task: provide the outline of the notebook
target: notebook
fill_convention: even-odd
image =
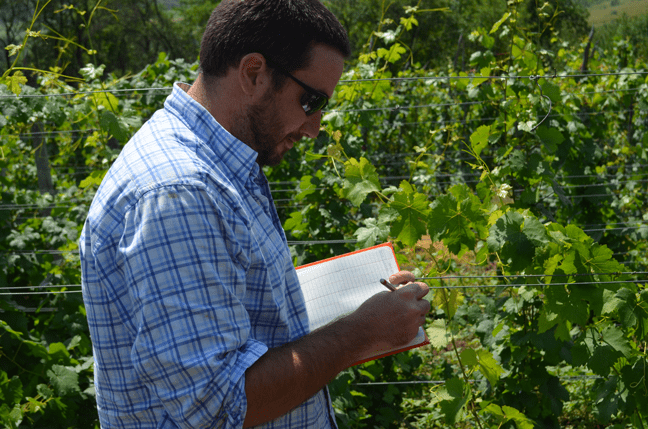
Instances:
[[[399,271],[398,263],[391,243],[384,243],[376,246],[301,266],[296,268],[301,287],[305,300],[306,309],[312,331],[340,317],[353,312],[365,301],[376,293],[388,290],[379,282],[381,278],[388,279],[390,275]],[[367,356],[355,364],[358,364],[428,344],[429,342],[424,329],[420,327],[417,336],[407,345],[389,350],[378,355]]]

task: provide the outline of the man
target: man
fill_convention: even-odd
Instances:
[[[322,110],[342,74],[344,58],[349,55],[348,38],[336,18],[316,0],[225,0],[213,11],[201,44],[201,73],[194,85],[176,84],[165,104],[128,143],[104,179],[94,199],[80,240],[83,292],[93,345],[97,404],[102,428],[236,428],[260,425],[273,428],[336,427],[326,384],[369,350],[380,350],[407,343],[414,337],[429,308],[426,285],[415,282],[370,298],[354,313],[309,334],[304,303],[285,237],[260,166],[277,164],[299,139],[318,135]],[[400,285],[414,280],[410,273],[402,272],[389,278]]]

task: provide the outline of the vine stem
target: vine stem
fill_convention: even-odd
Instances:
[[[33,27],[36,21],[42,12],[45,8],[52,0],[48,0],[42,7],[39,11],[38,8],[40,3],[41,2],[37,1],[36,8],[33,15],[32,20],[29,27],[26,32],[24,37],[22,46],[17,55],[14,61],[11,65],[5,72],[2,77],[7,77],[14,68],[22,54],[24,50],[28,40]]]
[[[645,427],[643,423],[643,419],[641,414],[639,410],[636,410],[636,414],[637,413],[639,417],[639,421],[642,429],[645,429]]]
[[[458,361],[461,372],[465,383],[470,386],[468,377],[464,366],[459,355],[454,335],[451,331],[451,341],[453,345],[453,349]],[[479,428],[483,429],[478,413],[476,411],[476,403],[472,397],[470,400],[470,412],[474,417]],[[441,289],[446,305],[446,309],[450,305],[446,289]]]

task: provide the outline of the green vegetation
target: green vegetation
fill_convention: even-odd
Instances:
[[[648,12],[648,1],[642,0],[602,0],[598,1],[582,1],[581,3],[588,9],[589,13],[588,21],[590,25],[597,27],[611,22],[618,19],[624,15],[630,18],[646,15]]]
[[[645,283],[648,260],[648,215],[645,165],[648,161],[648,70],[640,38],[619,38],[596,48],[588,61],[589,77],[582,74],[587,27],[580,33],[560,27],[561,11],[553,6],[513,0],[495,15],[480,15],[475,2],[453,12],[433,11],[444,4],[392,4],[359,1],[353,35],[357,55],[345,74],[324,117],[321,135],[288,154],[286,162],[266,171],[290,242],[316,242],[291,245],[297,265],[387,240],[394,241],[401,266],[429,279],[433,311],[426,326],[432,345],[348,369],[330,385],[340,427],[480,428],[641,427],[648,425],[648,294]],[[112,13],[103,9],[66,9],[56,14],[48,3],[33,28],[60,14],[89,23],[83,41],[94,48],[77,48],[68,32],[55,42],[30,32],[7,51],[10,65],[0,82],[0,424],[7,428],[98,428],[93,395],[91,346],[79,287],[80,275],[76,241],[96,187],[125,142],[164,101],[170,86],[175,81],[193,81],[198,64],[160,53],[137,73],[122,77],[116,69],[86,62],[105,54],[94,37],[108,28],[97,28],[102,12],[110,22]],[[421,27],[438,25],[447,17],[468,23],[444,38]],[[68,47],[44,63],[34,54],[51,42]],[[350,24],[353,11],[339,2],[339,13]],[[457,49],[458,34],[463,31],[464,49]],[[70,60],[80,51],[80,64]]]

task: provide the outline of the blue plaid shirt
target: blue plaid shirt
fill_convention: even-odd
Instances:
[[[214,118],[176,83],[162,110],[158,111],[127,144],[104,179],[94,199],[80,239],[83,293],[95,358],[95,390],[102,428],[241,428],[246,414],[245,371],[268,350],[308,334],[308,320],[302,294],[284,234],[264,175],[255,160],[257,153],[228,133]],[[270,428],[326,428],[335,423],[326,388],[288,414],[263,426]]]

